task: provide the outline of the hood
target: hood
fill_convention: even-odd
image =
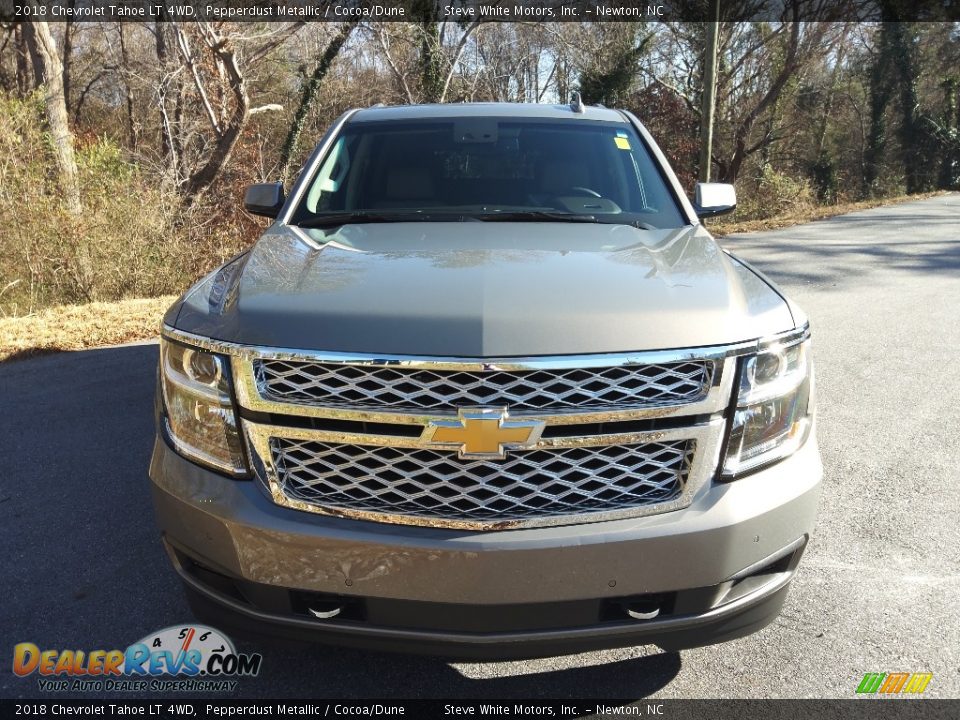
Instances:
[[[538,222],[406,222],[348,225],[331,232],[273,226],[248,253],[199,282],[167,318],[180,330],[235,343],[335,352],[468,357],[499,357],[599,353],[681,348],[742,342],[794,328],[793,318],[783,298],[753,272],[724,253],[701,225],[667,230],[643,230],[624,225]]]

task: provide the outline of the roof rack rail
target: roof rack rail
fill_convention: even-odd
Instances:
[[[575,113],[585,113],[585,107],[581,98],[581,94],[578,92],[573,92],[571,96],[571,100],[570,104],[571,110]]]

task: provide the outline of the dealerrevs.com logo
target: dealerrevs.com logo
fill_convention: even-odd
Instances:
[[[199,625],[170,626],[149,635],[125,649],[100,650],[40,649],[35,643],[23,642],[14,647],[13,672],[20,677],[37,676],[40,691],[98,692],[170,691],[235,691],[239,683],[235,677],[253,677],[259,673],[263,657],[259,654],[238,653],[230,639],[216,629]]]

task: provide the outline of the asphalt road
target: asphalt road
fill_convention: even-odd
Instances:
[[[287,649],[240,646],[265,653],[261,676],[241,683],[245,696],[470,697],[850,697],[864,672],[932,671],[928,696],[960,697],[960,475],[960,318],[960,194],[851,214],[799,227],[724,239],[724,244],[775,278],[808,312],[813,322],[819,393],[819,432],[826,473],[819,525],[780,620],[757,635],[720,646],[670,654],[644,647],[525,662],[454,665],[434,659],[318,647]],[[36,697],[36,681],[16,678],[10,671],[13,644],[27,640],[45,648],[120,649],[151,631],[186,621],[191,615],[157,539],[145,475],[152,439],[151,412],[156,346],[144,345],[95,350],[0,364],[0,655],[0,697]]]

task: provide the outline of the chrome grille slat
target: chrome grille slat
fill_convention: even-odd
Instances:
[[[524,370],[517,371],[410,368],[399,365],[354,365],[281,359],[258,359],[252,362],[257,388],[261,397],[271,401],[302,405],[425,412],[448,412],[471,406],[508,406],[512,412],[613,410],[694,403],[705,398],[713,382],[714,363],[708,359],[656,364],[628,364],[606,367]]]
[[[358,445],[272,437],[268,446],[281,490],[288,498],[334,510],[356,510],[394,516],[415,516],[428,520],[510,521],[577,515],[581,522],[589,520],[589,514],[662,504],[677,499],[683,492],[697,444],[691,440],[635,444],[548,448],[512,452],[505,460],[460,460],[454,452],[403,447]]]

